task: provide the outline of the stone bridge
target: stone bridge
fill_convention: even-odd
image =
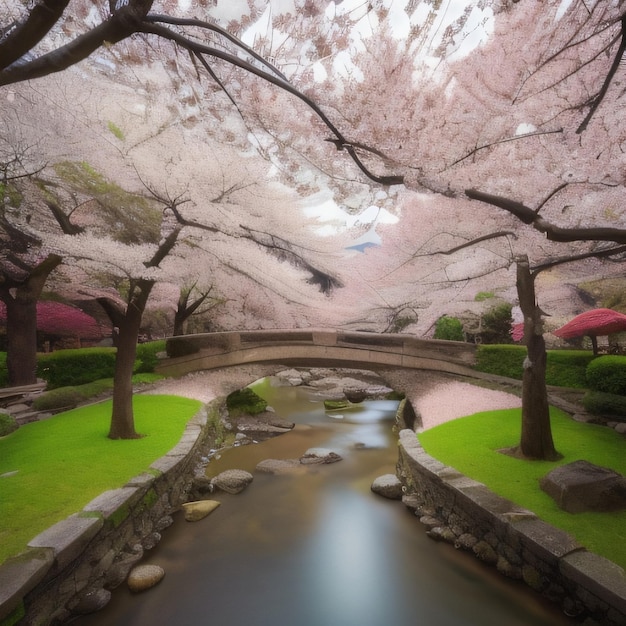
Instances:
[[[162,360],[155,370],[165,375],[178,377],[191,372],[253,363],[282,364],[287,366],[351,368],[374,370],[399,368],[421,370],[429,370],[480,378],[484,376],[473,369],[476,348],[473,344],[449,341],[420,339],[408,334],[382,334],[366,332],[353,332],[323,329],[296,329],[292,330],[266,330],[223,332],[172,337],[167,340],[167,358]]]

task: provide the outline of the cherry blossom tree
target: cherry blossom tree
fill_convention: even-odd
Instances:
[[[193,18],[179,18],[150,12],[155,0],[133,0],[109,4],[106,17],[96,26],[85,31],[68,42],[34,58],[27,56],[35,47],[45,41],[53,27],[68,19],[67,0],[40,0],[0,30],[0,86],[35,79],[64,70],[86,59],[105,44],[111,45],[139,35],[156,37],[170,42],[188,53],[198,68],[203,68],[228,95],[236,103],[213,68],[212,63],[217,60],[256,76],[302,101],[332,134],[332,139],[338,150],[344,150],[368,178],[381,184],[397,184],[403,182],[401,177],[384,175],[378,176],[363,163],[354,146],[314,101],[291,84],[284,75],[251,48],[229,32],[212,22]]]
[[[133,81],[150,67],[142,53],[148,37],[157,53],[167,55],[172,87],[185,92],[186,130],[204,132],[203,114],[213,121],[211,132],[266,160],[274,180],[287,184],[302,197],[313,197],[324,186],[345,212],[355,215],[368,205],[391,211],[399,223],[377,226],[381,241],[361,252],[342,252],[336,261],[315,262],[320,286],[345,285],[333,298],[334,313],[344,324],[383,330],[395,313],[410,309],[416,320],[408,329],[425,333],[444,310],[461,309],[480,287],[496,285],[499,294],[514,297],[515,256],[523,251],[533,260],[552,256],[554,243],[510,213],[470,198],[464,190],[506,198],[524,198],[544,219],[567,229],[585,223],[609,229],[621,221],[625,132],[619,107],[624,3],[574,1],[569,3],[468,3],[463,7],[416,9],[415,3],[314,4],[249,4],[236,19],[230,10],[227,28],[239,37],[235,41],[205,20],[182,19],[173,3],[162,3],[167,17],[150,14],[151,6],[112,9],[92,31],[70,23],[62,16],[59,38],[41,38],[40,58],[23,57],[21,67],[28,72],[45,72],[62,56],[61,69],[97,50],[104,60],[135,67]],[[238,321],[261,326],[285,319],[286,311],[269,298],[278,281],[255,265],[242,265],[229,236],[235,235],[247,253],[272,250],[272,268],[299,251],[308,263],[321,244],[295,238],[259,219],[235,221],[242,203],[230,200],[246,191],[241,179],[222,184],[219,220],[207,220],[199,193],[192,192],[194,203],[182,206],[177,223],[190,230],[194,221],[210,228],[222,226],[228,237],[215,232],[196,249],[220,257],[226,284],[254,285],[238,303]],[[195,183],[207,161],[194,152],[181,150],[163,161],[169,184],[178,159]],[[147,162],[157,138],[133,138],[133,142],[118,140],[115,147],[136,163]],[[489,238],[448,258],[426,254],[500,231],[515,231],[507,247]],[[298,285],[289,302],[303,304],[307,292],[298,281],[312,274],[305,264],[289,266],[290,284]],[[345,167],[345,154],[355,157],[383,186],[374,188],[360,170]],[[199,75],[214,74],[221,105],[203,82],[188,79],[196,68]],[[587,245],[576,240],[558,243],[565,255],[588,252]],[[178,117],[157,124],[161,141],[171,138]],[[23,71],[15,62],[0,74],[7,85]],[[102,33],[119,43],[107,49],[95,47]],[[171,41],[192,56],[172,55]],[[336,133],[338,119],[351,137]],[[272,61],[270,65],[253,56],[251,49]],[[235,131],[232,112],[240,117]],[[55,57],[54,42],[62,42]]]
[[[214,294],[214,286],[212,285],[205,289],[199,288],[196,280],[191,284],[185,285],[180,289],[180,293],[174,317],[173,331],[173,335],[176,336],[185,334],[185,328],[186,324],[192,316],[204,316],[217,307],[225,303],[225,300]]]
[[[16,224],[12,218],[24,200],[21,191],[24,185],[32,184],[31,180],[36,174],[39,168],[31,164],[27,147],[21,147],[16,138],[0,137],[0,239],[2,247],[0,254],[0,301],[4,304],[7,330],[7,364],[9,383],[14,386],[36,383],[37,309],[37,302],[49,276],[61,262],[61,257],[44,245],[41,238]],[[31,207],[27,207],[25,211],[28,221]]]
[[[80,308],[52,300],[38,300],[37,305],[37,331],[47,339],[52,338],[72,338],[78,340],[97,341],[103,338],[103,330],[98,322],[92,317],[84,312]],[[0,301],[0,325],[6,325],[7,312],[4,303]]]

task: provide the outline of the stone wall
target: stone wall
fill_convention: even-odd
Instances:
[[[458,548],[470,551],[478,558],[495,567],[504,575],[525,581],[532,589],[559,603],[566,614],[584,620],[585,626],[624,626],[626,622],[626,577],[623,569],[612,562],[586,550],[569,535],[543,522],[532,513],[492,493],[483,485],[460,474],[429,456],[422,448],[413,430],[405,429],[400,432],[398,474],[403,484],[405,504],[414,510],[432,538],[450,542]]]
[[[199,412],[188,424],[180,441],[169,453],[152,464],[146,472],[135,477],[121,488],[105,492],[86,505],[83,510],[52,526],[29,542],[27,551],[0,565],[0,626],[37,624],[41,626],[65,623],[73,615],[93,612],[106,604],[113,589],[125,581],[132,566],[160,540],[162,531],[173,522],[171,515],[186,501],[194,475],[194,469],[207,452],[210,417],[219,414],[223,403],[223,399],[213,402]]]

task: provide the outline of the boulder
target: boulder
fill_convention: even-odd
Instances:
[[[132,553],[122,553],[119,560],[115,562],[106,572],[104,584],[105,588],[110,590],[116,588],[126,580],[129,572],[143,556],[144,550],[142,544],[135,544],[132,548]]]
[[[626,478],[620,474],[610,469],[595,465],[583,460],[579,460],[556,468],[544,476],[540,482],[541,488],[556,501],[560,508],[571,513],[586,511],[613,511],[626,508]]]
[[[203,519],[216,509],[220,504],[220,502],[212,500],[203,500],[199,501],[191,502],[182,505],[186,521],[193,522]]]
[[[364,389],[345,389],[344,393],[347,399],[351,403],[358,404],[363,402],[367,396],[367,391]]]
[[[237,469],[230,469],[222,472],[213,478],[211,480],[211,486],[215,489],[221,490],[231,494],[237,494],[244,490],[253,480],[253,475],[246,471]]]
[[[73,612],[77,614],[90,614],[99,611],[107,605],[111,597],[111,591],[102,588],[88,592],[82,596],[77,605],[73,608]]]
[[[371,490],[377,494],[390,499],[400,500],[402,497],[402,483],[398,477],[394,474],[386,474],[376,478],[371,485]]]
[[[323,448],[309,448],[300,459],[300,463],[304,465],[319,464],[327,464],[336,462],[342,460],[342,456],[331,450]]]
[[[295,424],[276,415],[270,411],[265,412],[251,416],[247,415],[241,416],[236,419],[236,426],[238,433],[249,439],[263,441],[272,437],[286,433],[293,429]]]
[[[305,468],[301,464],[299,459],[266,459],[257,464],[256,471],[263,473],[277,475],[300,473],[304,472]]]
[[[165,572],[161,566],[146,564],[144,565],[140,565],[132,569],[128,577],[128,583],[129,589],[133,592],[140,592],[153,587],[163,579]]]

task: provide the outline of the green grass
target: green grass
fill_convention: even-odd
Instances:
[[[586,548],[611,560],[626,569],[626,511],[606,513],[589,512],[570,514],[560,509],[552,499],[539,488],[539,479],[558,465],[582,459],[626,474],[626,445],[623,437],[610,428],[576,422],[554,407],[551,411],[552,430],[556,448],[565,457],[557,463],[521,460],[499,453],[499,449],[510,447],[519,443],[521,423],[521,409],[514,409],[481,413],[448,422],[418,434],[420,443],[431,456],[484,484],[492,491],[533,512],[546,522],[571,534]]]
[[[107,437],[110,423],[111,402],[107,401],[61,413],[50,419],[25,425],[6,437],[0,438],[0,563],[10,556],[21,552],[32,538],[55,523],[80,510],[90,501],[104,491],[121,487],[130,479],[148,468],[151,463],[165,454],[178,443],[187,423],[200,408],[201,402],[175,396],[153,395],[140,395],[134,397],[135,429],[145,437],[133,440],[112,440]]]

